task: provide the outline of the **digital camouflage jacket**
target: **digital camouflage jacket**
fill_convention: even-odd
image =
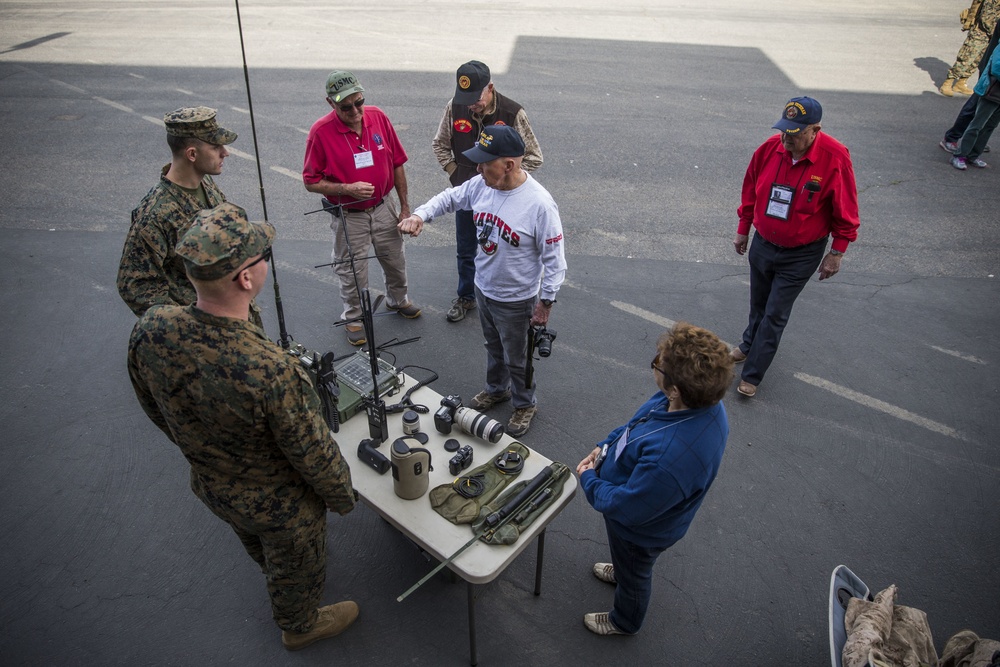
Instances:
[[[186,275],[183,260],[174,253],[175,246],[191,225],[194,217],[201,208],[198,199],[167,179],[168,165],[163,168],[159,182],[151,189],[132,212],[130,229],[126,237],[117,279],[118,291],[125,302],[137,316],[142,316],[148,308],[154,305],[186,305],[196,302],[195,290]],[[210,207],[214,207],[226,201],[225,197],[209,175],[201,180]]]
[[[128,371],[139,402],[148,416],[180,449],[191,465],[191,489],[207,506],[241,514],[261,530],[284,531],[294,527],[300,518],[298,507],[319,496],[330,510],[343,514],[353,509],[355,498],[349,468],[320,413],[320,403],[310,379],[295,357],[267,339],[262,329],[244,320],[209,315],[193,306],[157,306],[149,309],[134,327],[129,344]]]

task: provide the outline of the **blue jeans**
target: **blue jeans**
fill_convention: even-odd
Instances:
[[[747,356],[741,375],[742,379],[754,385],[760,384],[775,355],[795,300],[819,266],[826,248],[826,238],[796,248],[783,248],[766,241],[760,234],[755,234],[748,253],[750,269],[750,315],[740,348]]]
[[[614,600],[614,607],[609,616],[612,623],[623,632],[633,635],[639,631],[644,621],[652,590],[652,570],[657,559],[666,547],[642,547],[632,543],[617,535],[609,522],[605,519],[611,557],[617,583]]]
[[[457,210],[455,214],[456,232],[457,266],[459,280],[458,284],[457,295],[461,299],[470,301],[475,300],[475,259],[478,248],[478,234],[471,210]]]
[[[960,145],[956,155],[964,157],[971,161],[977,159],[983,152],[993,132],[1000,123],[1000,104],[980,97],[976,107],[975,115],[962,136]]]
[[[513,408],[525,408],[535,404],[535,389],[525,387],[527,356],[528,330],[536,301],[535,297],[522,301],[502,302],[487,298],[477,286],[475,293],[488,356],[487,365],[486,391],[492,395],[501,394],[511,389]]]

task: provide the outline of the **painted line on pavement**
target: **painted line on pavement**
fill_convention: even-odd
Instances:
[[[613,301],[609,304],[618,309],[654,323],[659,324],[669,329],[674,326],[676,322],[668,318],[663,317],[657,314],[627,303],[617,301]]]
[[[928,345],[933,349],[942,353],[967,361],[984,365],[988,363],[986,361],[971,355],[966,355],[957,351],[950,350],[933,345]]]
[[[804,382],[865,406],[879,411],[902,420],[907,421],[937,433],[961,440],[967,440],[959,432],[952,428],[875,398],[847,388],[817,377],[802,373],[795,373],[794,377]]]
[[[286,168],[277,166],[272,166],[268,168],[272,169],[271,170],[301,182],[302,174]]]
[[[92,99],[122,111],[129,113],[135,113],[134,110],[126,106],[99,96],[92,96]]]
[[[232,155],[239,157],[252,162],[256,162],[256,158],[252,155],[239,150],[234,148],[230,146],[232,145],[226,147],[227,151]]]

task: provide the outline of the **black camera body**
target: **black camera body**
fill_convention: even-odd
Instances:
[[[449,461],[449,471],[451,475],[457,475],[463,470],[468,468],[471,464],[473,460],[473,450],[471,446],[465,445],[458,450]]]
[[[434,421],[435,427],[438,432],[446,435],[451,433],[454,422],[456,410],[462,406],[462,400],[460,396],[456,395],[449,395],[441,399],[441,406],[434,414]]]
[[[550,356],[552,347],[552,343],[556,338],[556,331],[548,329],[543,326],[535,326],[533,329],[533,344],[540,357],[545,358]]]

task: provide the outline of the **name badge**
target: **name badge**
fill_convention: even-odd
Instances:
[[[374,164],[372,151],[366,151],[361,153],[355,153],[354,156],[355,168],[359,169],[367,167],[372,167]]]
[[[766,210],[766,215],[775,218],[786,221],[789,219],[790,208],[794,195],[794,190],[788,186],[776,184],[772,184],[770,198]]]

